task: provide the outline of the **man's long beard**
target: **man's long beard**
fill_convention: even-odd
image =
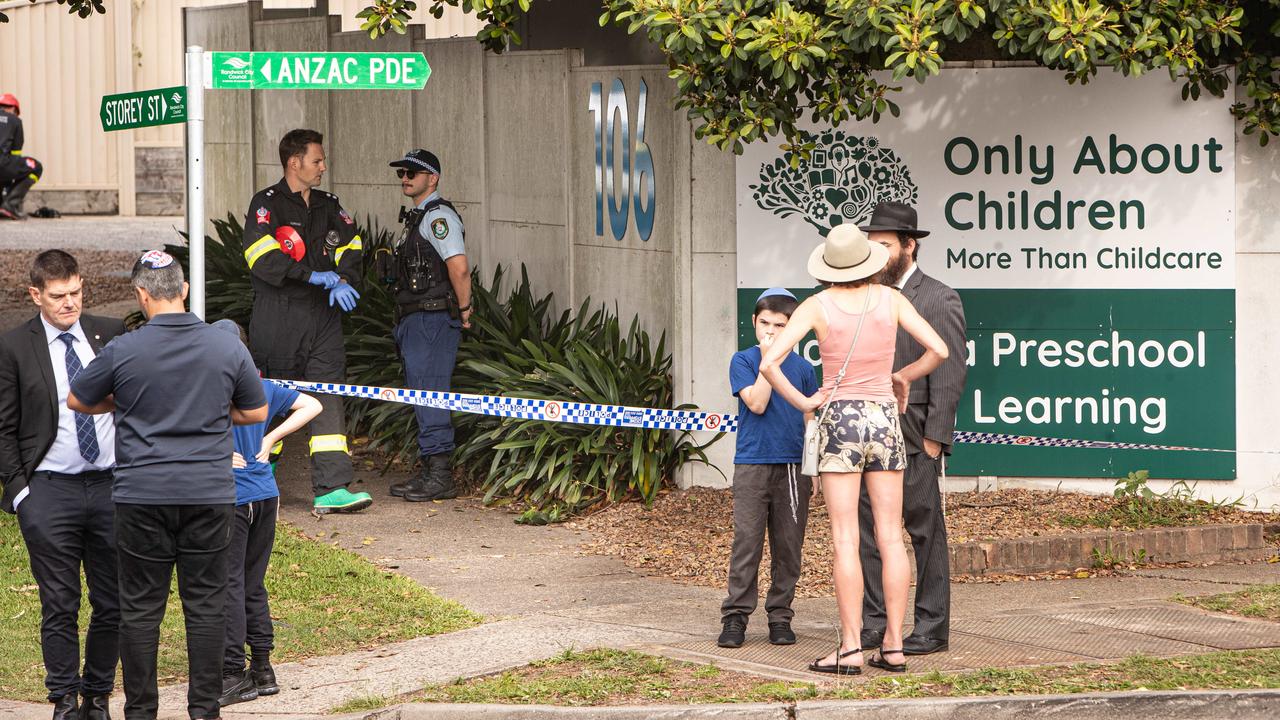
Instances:
[[[896,260],[892,260],[878,273],[874,277],[874,283],[896,287],[901,281],[904,275],[912,263],[912,259],[911,255],[905,251],[900,252]]]

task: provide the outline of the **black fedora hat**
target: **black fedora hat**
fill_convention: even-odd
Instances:
[[[867,225],[858,226],[863,232],[885,231],[903,233],[915,238],[922,238],[930,234],[930,231],[918,230],[917,225],[917,211],[909,205],[900,202],[886,201],[877,204]]]

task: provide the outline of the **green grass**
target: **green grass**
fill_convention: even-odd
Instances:
[[[418,693],[397,698],[362,698],[334,711],[343,712],[372,709],[395,702],[421,702],[543,704],[577,706],[660,703],[793,702],[801,700],[944,697],[1027,694],[1061,694],[1134,690],[1255,689],[1280,687],[1280,649],[1221,652],[1174,658],[1155,658],[1138,655],[1117,662],[986,670],[963,673],[941,673],[848,680],[826,685],[798,682],[762,682],[754,676],[627,651],[602,649],[583,652],[569,651],[551,659],[495,676],[431,686]]]
[[[1176,596],[1174,600],[1207,610],[1275,621],[1280,621],[1280,584],[1263,584],[1250,586],[1240,591],[1209,596],[1195,597]]]
[[[286,662],[312,656],[338,654],[414,637],[450,632],[478,624],[482,619],[456,603],[442,599],[407,578],[380,569],[351,552],[313,541],[283,523],[278,530],[267,579],[275,628],[274,662]],[[40,606],[25,547],[13,516],[0,515],[0,697],[42,702],[46,695],[39,641]],[[176,585],[171,591],[161,634],[158,675],[162,684],[183,681],[186,674],[185,636]],[[88,597],[81,601],[81,631],[88,625]]]

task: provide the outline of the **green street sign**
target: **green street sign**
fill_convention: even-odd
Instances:
[[[212,52],[206,53],[206,68],[205,87],[211,89],[258,89],[371,90],[415,90],[424,88],[432,70],[421,52],[364,53],[356,52]]]
[[[103,96],[100,109],[100,117],[103,128],[106,132],[186,122],[187,116],[186,88],[181,86]]]

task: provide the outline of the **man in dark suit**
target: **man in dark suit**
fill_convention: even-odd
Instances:
[[[869,224],[861,227],[871,241],[883,244],[890,251],[890,260],[876,282],[898,288],[945,341],[951,354],[932,374],[914,382],[909,391],[908,406],[902,416],[902,429],[908,452],[908,466],[905,472],[903,502],[904,524],[912,540],[917,571],[913,631],[902,642],[905,655],[920,655],[947,650],[949,641],[950,598],[949,557],[938,479],[944,454],[950,453],[957,409],[966,379],[966,326],[961,299],[953,289],[925,274],[916,265],[920,239],[930,233],[917,229],[917,213],[913,207],[895,201],[877,204]],[[871,506],[864,487],[860,507],[860,549],[864,579],[862,648],[880,646],[886,621],[879,554],[875,542]],[[919,359],[924,350],[908,333],[898,330],[894,371]]]
[[[66,406],[70,383],[111,339],[125,331],[122,321],[81,314],[82,284],[75,258],[59,249],[38,254],[32,266],[29,292],[40,314],[0,337],[0,480],[3,484],[0,509],[17,515],[39,591],[42,612],[41,641],[49,700],[54,703],[53,718],[109,718],[108,699],[114,687],[118,652],[119,612],[113,502],[111,496],[115,441],[111,415],[90,416],[72,411]],[[86,636],[83,676],[79,664],[78,619],[81,595],[80,572],[83,564],[92,612]]]

